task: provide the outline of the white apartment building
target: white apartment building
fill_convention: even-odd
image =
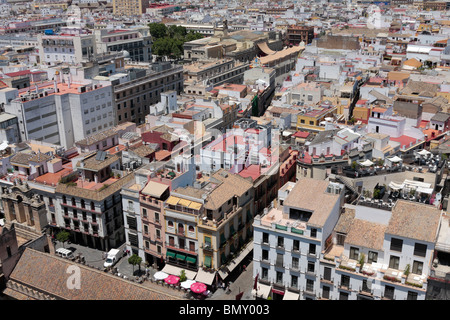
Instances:
[[[110,29],[98,29],[94,30],[96,45],[96,49],[98,53],[104,53],[126,51],[129,53],[129,58],[133,61],[148,62],[152,60],[151,52],[152,38],[148,27],[138,26],[134,28]]]
[[[320,268],[320,290],[316,296],[323,299],[356,300],[424,300],[426,295],[428,278],[434,256],[434,251],[441,219],[441,211],[434,206],[405,200],[398,200],[392,209],[380,209],[364,205],[348,206],[340,218],[333,232],[333,236],[329,239],[327,248],[321,253]]]
[[[83,139],[90,134],[107,129],[115,125],[115,116],[113,110],[112,86],[89,83],[84,85],[71,83],[59,83],[55,82],[45,83],[34,88],[27,88],[35,90],[30,91],[26,89],[16,90],[14,94],[15,98],[11,99],[9,90],[0,90],[0,97],[4,94],[9,96],[1,99],[10,102],[5,104],[5,111],[18,117],[21,140],[27,140],[31,139],[60,145],[66,148],[72,147],[75,142]]]
[[[266,299],[270,296],[275,300],[280,299],[315,299],[319,292],[321,284],[319,276],[320,262],[320,252],[326,247],[326,242],[339,218],[340,210],[344,197],[344,189],[343,185],[327,181],[304,178],[294,183],[289,181],[279,191],[278,206],[265,210],[265,214],[256,216],[253,223],[254,231],[253,276],[258,278],[257,289],[253,292],[255,297]]]
[[[289,182],[279,190],[279,207],[270,209],[261,217],[254,218],[254,277],[258,277],[258,287],[253,293],[256,297],[266,299],[270,296],[274,299],[294,300],[301,299],[346,300],[424,300],[427,292],[427,281],[434,257],[434,249],[440,226],[441,211],[433,206],[399,199],[391,209],[381,209],[366,205],[346,206],[346,211],[340,215],[340,200],[330,201],[328,192],[338,193],[341,186],[325,181],[302,179],[295,183]],[[323,208],[327,211],[324,228],[312,228],[316,217]],[[294,198],[298,209],[290,207]],[[309,205],[315,201],[316,213]],[[319,191],[326,187],[327,192]]]
[[[62,30],[59,34],[49,35],[39,34],[38,37],[40,60],[42,64],[53,65],[61,63],[76,64],[91,61],[96,57],[97,53],[94,33],[88,33],[81,29],[71,28],[67,28]]]

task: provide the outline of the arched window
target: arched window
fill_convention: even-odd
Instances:
[[[76,206],[76,202],[74,197],[73,196],[71,200],[72,206]]]
[[[92,200],[90,204],[91,210],[95,210],[95,205],[93,201]]]
[[[174,225],[172,221],[168,221],[168,226],[170,227],[174,227]]]
[[[63,195],[62,200],[63,203],[65,204],[67,202],[66,198],[67,197]]]

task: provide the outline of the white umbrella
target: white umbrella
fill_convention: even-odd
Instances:
[[[160,271],[159,271],[154,274],[154,278],[157,280],[163,280],[169,276],[167,273]]]
[[[418,152],[416,152],[420,155],[425,156],[431,153],[431,152],[428,151],[424,149],[422,150]]]
[[[372,166],[374,163],[368,159],[367,160],[361,163],[360,164],[364,166]]]
[[[401,157],[395,156],[394,157],[389,159],[389,161],[394,162],[399,162],[403,159],[399,158]]]
[[[180,285],[181,287],[186,289],[190,289],[191,285],[195,283],[197,281],[191,280],[188,279],[188,280],[181,282]]]

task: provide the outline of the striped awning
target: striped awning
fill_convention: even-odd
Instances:
[[[180,200],[181,199],[173,196],[171,196],[167,199],[166,204],[173,205],[177,205]]]

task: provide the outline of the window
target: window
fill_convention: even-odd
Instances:
[[[161,231],[158,229],[156,229],[156,238],[159,239],[161,238]]]
[[[189,225],[188,229],[190,233],[191,231],[191,233],[195,232],[195,230],[194,226],[190,225]]]
[[[283,273],[279,271],[277,271],[276,274],[276,283],[281,284],[283,284]]]
[[[339,300],[348,300],[348,293],[346,292],[340,292],[339,296]]]
[[[148,226],[146,225],[144,225],[144,233],[147,234],[148,234]]]
[[[276,263],[276,267],[280,267],[282,268],[284,267],[283,260],[283,254],[277,254]]]
[[[173,222],[172,221],[168,221],[168,227],[173,228],[174,226]]]
[[[309,254],[314,255],[316,254],[316,245],[314,244],[309,244]]]
[[[336,244],[340,246],[344,246],[344,244],[346,237],[344,234],[338,233],[336,235],[336,242],[337,242]]]
[[[414,255],[418,256],[425,257],[427,248],[427,245],[422,244],[418,243],[415,243],[414,251]]]
[[[349,258],[354,260],[358,260],[359,254],[359,248],[354,247],[350,247],[350,256]]]
[[[391,256],[390,259],[389,264],[389,268],[396,269],[398,270],[399,266],[399,257],[395,256]]]
[[[155,212],[155,222],[159,223],[160,219],[159,217],[159,213],[157,212]]]
[[[387,285],[385,286],[384,297],[390,299],[394,299],[394,297],[395,287]]]
[[[314,291],[314,280],[308,279],[306,281],[306,291],[309,292],[313,293]]]
[[[291,275],[291,287],[297,288],[298,286],[298,277],[294,275]]]
[[[269,279],[268,278],[268,268],[263,268],[265,267],[261,268],[261,278],[265,280]]]
[[[366,292],[371,293],[371,283],[369,283],[367,279],[364,279],[363,281],[361,290],[364,292]]]
[[[378,254],[377,252],[369,251],[368,254],[368,263],[372,263],[372,262],[376,263],[377,262],[377,258]]]
[[[417,296],[418,296],[417,292],[408,291],[407,300],[417,300]]]
[[[423,262],[418,261],[414,261],[413,264],[412,273],[420,275],[422,275],[423,267]]]
[[[143,209],[142,214],[144,218],[147,218],[147,211],[144,207]]]
[[[326,299],[329,299],[330,295],[330,287],[326,286],[323,286],[322,291],[322,297]]]
[[[293,250],[296,251],[300,251],[300,244],[299,240],[293,240]]]
[[[7,248],[6,246],[7,256],[10,257],[12,256],[11,248],[8,244]]]
[[[317,230],[318,229],[312,228],[310,233],[312,238],[316,238],[317,236]]]
[[[299,269],[299,258],[297,257],[292,257],[292,268],[295,269]]]
[[[323,278],[326,280],[331,281],[331,268],[329,267],[324,267],[324,274]]]
[[[284,247],[284,238],[280,236],[278,236],[277,246],[280,247]]]
[[[313,262],[309,262],[308,261],[307,272],[312,273],[314,273],[315,269],[315,263]]]
[[[262,260],[268,261],[269,259],[269,254],[268,250],[264,250],[263,248],[262,253]]]
[[[395,251],[401,252],[402,250],[402,248],[403,240],[395,238],[391,238],[391,243],[390,250]]]
[[[350,276],[346,275],[341,275],[341,287],[343,287],[349,289],[350,287]]]

